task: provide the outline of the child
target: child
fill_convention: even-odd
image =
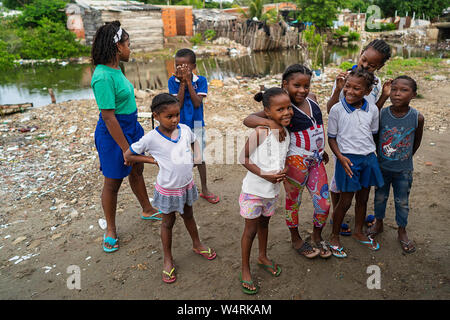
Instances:
[[[140,162],[157,164],[159,168],[154,194],[154,204],[163,214],[161,229],[161,238],[163,246],[164,258],[163,281],[167,283],[173,283],[176,279],[171,249],[172,243],[172,229],[175,222],[175,212],[179,212],[192,239],[194,252],[210,260],[215,258],[216,254],[211,248],[207,248],[200,242],[192,208],[193,202],[198,199],[198,192],[193,180],[192,170],[193,166],[191,147],[194,143],[195,136],[188,126],[179,123],[180,115],[180,108],[178,99],[167,93],[156,95],[152,102],[151,109],[153,115],[160,125],[148,133],[137,142],[132,144],[125,154],[125,161],[129,163]],[[196,142],[196,155],[198,155],[198,142]],[[149,153],[152,157],[145,156],[144,153]]]
[[[285,179],[286,171],[284,167],[289,144],[289,135],[283,142],[279,142],[278,130],[272,130],[266,127],[257,127],[248,139],[244,148],[241,153],[240,160],[244,167],[249,171],[243,181],[241,194],[239,200],[241,216],[245,218],[245,225],[241,241],[242,259],[242,270],[240,277],[242,291],[247,294],[256,294],[259,289],[251,279],[249,261],[251,249],[254,238],[258,233],[259,251],[258,265],[262,267],[273,276],[278,277],[281,272],[281,267],[267,257],[268,226],[270,217],[274,214],[280,187],[279,182]],[[277,123],[282,129],[290,123],[293,113],[289,97],[281,88],[271,88],[264,92],[260,92],[255,95],[255,100],[264,104],[264,111],[268,118]]]
[[[332,254],[327,244],[322,238],[321,234],[329,213],[330,205],[329,201],[327,176],[323,161],[327,164],[328,156],[324,150],[325,138],[321,111],[313,95],[310,92],[311,71],[303,65],[293,64],[286,69],[282,77],[282,87],[289,95],[294,114],[290,124],[287,128],[290,133],[290,142],[287,160],[287,179],[284,183],[286,194],[285,208],[286,212],[286,223],[289,229],[293,248],[301,255],[307,258],[314,258],[319,255],[323,258],[328,258]],[[313,223],[314,227],[311,238],[317,248],[314,248],[300,237],[298,226],[298,213],[301,203],[303,190],[306,186],[313,200],[314,210]],[[244,120],[244,124],[250,127],[254,127],[258,125],[265,125],[275,129],[279,127],[273,120],[263,118],[264,114],[260,112],[249,116]]]
[[[391,56],[391,48],[384,40],[376,39],[369,43],[362,51],[357,65],[354,65],[352,69],[357,67],[365,69],[371,73],[375,73],[375,71],[380,70]],[[390,87],[392,80],[387,80],[382,87],[380,79],[375,76],[375,80],[376,84],[368,95],[364,97],[369,103],[376,104],[379,110],[382,108],[389,95]],[[343,99],[343,94],[342,89],[349,71],[347,71],[338,75],[334,84],[332,94],[327,104],[327,113],[329,113],[332,106]],[[333,208],[335,208],[339,199],[339,190],[336,189],[336,184],[333,176],[330,186],[330,192]],[[350,229],[346,226],[342,231],[342,235],[350,235],[351,233]],[[336,159],[334,159],[336,164]]]
[[[197,76],[191,72],[196,69],[196,55],[191,49],[180,49],[175,56],[175,63],[176,73],[168,81],[169,92],[179,99],[181,108],[180,123],[184,124],[190,127],[201,140],[201,144],[202,156],[206,145],[205,127],[203,109],[203,98],[206,97],[208,88],[206,78],[202,76]],[[214,204],[220,201],[219,197],[208,190],[207,182],[206,165],[202,159],[202,163],[198,165],[202,191],[199,196]]]
[[[144,135],[144,131],[137,119],[137,109],[133,86],[120,70],[119,63],[128,61],[130,56],[130,41],[129,34],[122,28],[119,21],[113,21],[102,26],[97,30],[92,47],[92,62],[95,68],[91,84],[100,113],[99,119],[95,131],[95,145],[100,159],[100,169],[104,177],[104,182],[101,199],[105,217],[107,222],[107,229],[104,235],[103,250],[108,253],[114,252],[120,249],[116,229],[116,210],[118,193],[124,177],[128,177],[131,188],[141,205],[143,219],[152,219],[160,213],[150,204],[143,176],[144,164],[138,163],[132,166],[125,166],[123,155],[129,147],[129,144],[137,141]]]
[[[415,80],[407,76],[399,76],[392,83],[390,98],[392,106],[381,110],[379,139],[377,148],[380,167],[385,182],[384,186],[375,189],[375,225],[368,231],[375,235],[383,231],[383,220],[385,216],[386,206],[389,195],[391,184],[394,192],[395,202],[396,221],[398,226],[398,239],[404,252],[411,253],[416,250],[413,242],[408,239],[406,228],[409,210],[409,195],[413,177],[413,156],[419,147],[422,139],[424,123],[424,116],[418,111],[409,105],[411,100],[417,95],[417,85]]]
[[[355,230],[352,237],[372,250],[378,250],[380,245],[372,239],[367,237],[363,232],[363,226],[366,213],[369,192],[372,185],[379,187],[383,186],[383,179],[375,153],[376,148],[373,137],[378,131],[379,110],[375,105],[367,101],[364,97],[370,93],[375,80],[373,74],[362,68],[356,68],[348,74],[343,90],[344,98],[332,107],[329,115],[328,128],[329,145],[338,160],[336,164],[335,177],[337,187],[341,192],[339,201],[334,210],[333,217],[334,221],[330,243],[333,255],[340,258],[347,256],[339,240],[340,227],[344,217],[351,205],[353,197],[356,192],[355,219]]]

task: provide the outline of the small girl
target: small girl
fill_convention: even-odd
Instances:
[[[363,228],[367,207],[370,186],[381,187],[384,183],[375,152],[376,148],[373,137],[378,132],[379,111],[376,105],[367,101],[364,97],[370,93],[375,80],[373,74],[362,68],[355,68],[349,74],[343,89],[343,98],[331,108],[328,123],[328,134],[330,147],[337,159],[335,171],[335,180],[338,188],[341,192],[339,201],[334,209],[332,234],[330,242],[333,255],[340,258],[347,256],[339,240],[340,227],[344,217],[351,205],[353,197],[356,192],[355,217],[355,230],[352,237],[372,250],[378,250],[380,245],[372,239],[367,237],[363,232]]]
[[[161,237],[164,254],[164,263],[162,280],[166,283],[172,283],[176,280],[175,269],[171,250],[172,242],[172,229],[176,219],[175,212],[179,212],[192,239],[194,252],[210,260],[216,258],[216,253],[210,248],[205,247],[200,241],[192,207],[194,201],[198,200],[198,191],[194,183],[192,169],[194,168],[191,148],[195,148],[196,164],[199,157],[199,145],[191,129],[185,125],[179,124],[180,118],[180,107],[177,98],[167,93],[163,93],[154,97],[152,101],[151,110],[155,119],[159,121],[159,126],[148,133],[137,142],[132,144],[125,154],[125,160],[127,164],[138,162],[157,164],[160,169],[155,187],[153,204],[163,213],[161,228]],[[142,155],[148,152],[152,157]]]
[[[321,111],[315,97],[310,90],[312,72],[305,66],[298,64],[293,64],[286,69],[282,77],[282,87],[289,95],[293,112],[291,122],[287,128],[290,133],[290,142],[286,165],[288,169],[287,178],[284,184],[286,195],[285,205],[286,213],[286,222],[291,235],[292,246],[298,254],[310,259],[320,256],[322,258],[329,258],[332,254],[321,234],[328,217],[330,205],[329,201],[327,176],[324,164],[328,163],[328,154],[324,151],[325,145],[325,138],[322,115]],[[316,248],[314,248],[307,242],[301,238],[298,227],[300,206],[302,201],[302,195],[305,188],[310,192],[314,208],[313,223],[314,227],[311,238]],[[255,127],[259,125],[265,125],[274,129],[279,127],[274,121],[267,119],[263,113],[259,112],[251,115],[244,120],[244,124],[250,127]]]
[[[259,249],[258,265],[275,277],[279,276],[281,272],[281,267],[267,257],[268,226],[270,217],[274,214],[280,188],[280,182],[284,180],[286,175],[285,162],[289,144],[289,135],[283,142],[279,142],[279,132],[266,127],[257,127],[250,136],[241,154],[240,161],[243,165],[249,171],[243,181],[241,194],[239,200],[241,216],[245,218],[245,225],[241,241],[242,259],[242,270],[240,277],[242,291],[247,294],[256,294],[259,289],[251,279],[249,261],[251,249],[254,238],[258,233]],[[293,113],[289,97],[281,88],[271,88],[264,92],[257,93],[254,98],[258,102],[263,102],[264,111],[268,118],[275,122],[288,134],[284,127],[290,124]]]

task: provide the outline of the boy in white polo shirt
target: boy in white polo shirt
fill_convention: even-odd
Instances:
[[[342,258],[347,256],[340,244],[339,237],[341,224],[346,213],[350,207],[354,194],[356,199],[355,212],[355,230],[352,237],[372,250],[378,250],[380,245],[372,239],[367,237],[363,232],[363,228],[367,207],[370,186],[382,186],[384,183],[375,153],[376,147],[372,136],[378,132],[379,112],[377,106],[364,98],[371,90],[375,80],[373,74],[358,67],[350,72],[343,89],[344,97],[331,108],[328,121],[328,134],[330,147],[337,159],[335,174],[336,186],[341,192],[340,199],[333,213],[333,229],[330,241],[332,251],[334,256]]]

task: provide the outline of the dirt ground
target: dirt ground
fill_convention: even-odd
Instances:
[[[174,228],[173,250],[178,280],[169,286],[161,281],[162,251],[159,234],[160,222],[140,220],[140,207],[125,179],[119,194],[117,220],[120,249],[111,255],[102,251],[102,231],[97,220],[103,217],[100,201],[102,182],[92,136],[97,115],[94,101],[74,101],[46,107],[26,113],[2,119],[0,189],[1,202],[0,215],[0,299],[148,299],[152,300],[231,299],[245,300],[370,299],[450,299],[450,245],[448,232],[450,205],[446,196],[450,183],[450,137],[447,130],[449,116],[450,86],[448,82],[430,82],[427,90],[421,92],[424,97],[414,104],[426,117],[426,128],[422,144],[415,157],[414,181],[410,199],[411,207],[408,231],[418,250],[409,256],[403,253],[398,242],[392,197],[388,205],[385,232],[377,237],[382,247],[378,252],[371,252],[350,237],[343,237],[342,242],[349,256],[345,259],[307,259],[298,255],[291,247],[289,233],[284,220],[283,208],[284,190],[281,195],[276,213],[270,222],[268,255],[282,266],[282,274],[275,279],[256,265],[257,245],[255,240],[251,263],[253,276],[262,289],[256,296],[247,296],[241,292],[238,278],[240,270],[240,240],[244,222],[239,213],[238,198],[246,169],[237,164],[212,164],[207,166],[210,189],[221,196],[220,203],[213,205],[200,198],[193,207],[202,241],[216,250],[217,258],[210,262],[192,252],[190,238],[179,216]],[[242,119],[259,106],[251,101],[251,92],[244,86],[240,92],[222,87],[208,97],[206,116],[208,128],[243,130]],[[312,204],[309,194],[305,192],[301,208],[300,229],[302,237],[307,238],[312,229]],[[377,265],[381,271],[381,289],[367,289],[367,267]],[[67,272],[72,264],[80,268],[81,289],[68,290],[67,279],[73,274]],[[158,169],[147,165],[144,173],[150,198]],[[353,227],[354,215],[352,207],[344,220]],[[152,128],[148,119],[140,119],[146,132]],[[26,126],[39,128],[25,134],[17,130]],[[328,223],[322,233],[327,240],[331,229]],[[368,206],[368,213],[373,213],[373,191]],[[223,109],[213,101],[225,100]],[[331,177],[333,165],[327,164],[327,172]],[[194,169],[195,179],[199,186],[198,170]],[[319,101],[324,111],[324,94]],[[226,97],[241,95],[236,101]]]

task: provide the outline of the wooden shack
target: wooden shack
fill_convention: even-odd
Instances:
[[[72,11],[74,6],[80,7],[80,13],[83,23],[86,45],[92,45],[93,40],[97,29],[105,23],[110,21],[119,20],[123,28],[129,33],[132,43],[133,51],[149,51],[163,49],[164,35],[161,8],[136,1],[129,1],[107,0],[102,1],[96,0],[75,0],[65,8],[67,11],[70,5]]]

